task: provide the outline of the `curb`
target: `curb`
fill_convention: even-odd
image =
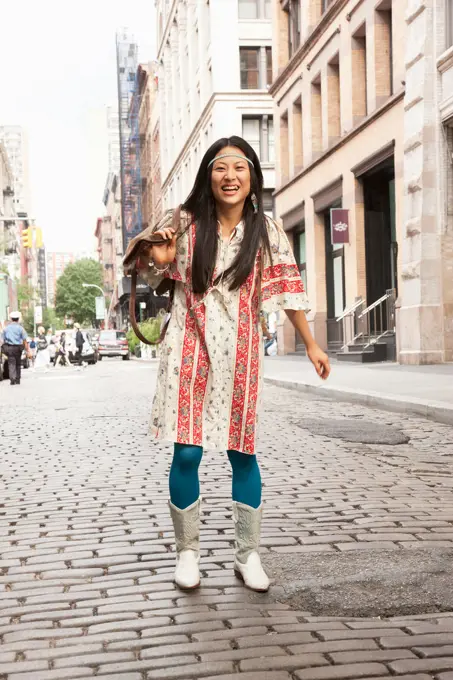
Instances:
[[[265,377],[265,382],[276,386],[314,395],[319,398],[342,401],[352,403],[361,404],[365,406],[379,408],[392,412],[427,418],[448,425],[453,425],[453,406],[449,406],[441,402],[428,402],[413,398],[409,401],[403,397],[390,397],[379,393],[356,390],[350,390],[346,388],[328,388],[324,386],[316,386],[304,383]]]

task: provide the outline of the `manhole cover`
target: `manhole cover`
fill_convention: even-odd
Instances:
[[[363,421],[340,419],[312,420],[303,419],[293,422],[300,427],[309,430],[312,434],[335,438],[343,439],[354,443],[395,445],[408,443],[411,439],[399,430],[378,423]]]

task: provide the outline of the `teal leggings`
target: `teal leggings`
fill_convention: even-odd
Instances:
[[[174,443],[174,455],[170,471],[169,483],[171,503],[180,509],[184,509],[191,505],[199,498],[200,490],[198,471],[204,450],[198,446]],[[228,455],[232,468],[232,496],[233,500],[250,506],[257,509],[261,503],[261,477],[259,467],[255,456],[232,450],[228,450]]]

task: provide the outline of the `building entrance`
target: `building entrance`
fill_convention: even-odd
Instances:
[[[395,217],[395,186],[393,157],[392,157],[363,176],[363,181],[365,212],[365,247],[366,269],[366,290],[368,306],[379,299],[392,289],[397,292],[397,247]],[[380,328],[372,327],[379,322],[374,320],[372,315],[370,318],[371,330],[389,330],[387,316],[384,312],[379,320]]]

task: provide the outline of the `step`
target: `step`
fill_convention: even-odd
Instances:
[[[338,353],[336,358],[340,361],[345,361],[361,363],[383,362],[389,360],[395,360],[388,357],[388,344],[379,342],[371,346],[365,350],[357,350],[346,352]]]

